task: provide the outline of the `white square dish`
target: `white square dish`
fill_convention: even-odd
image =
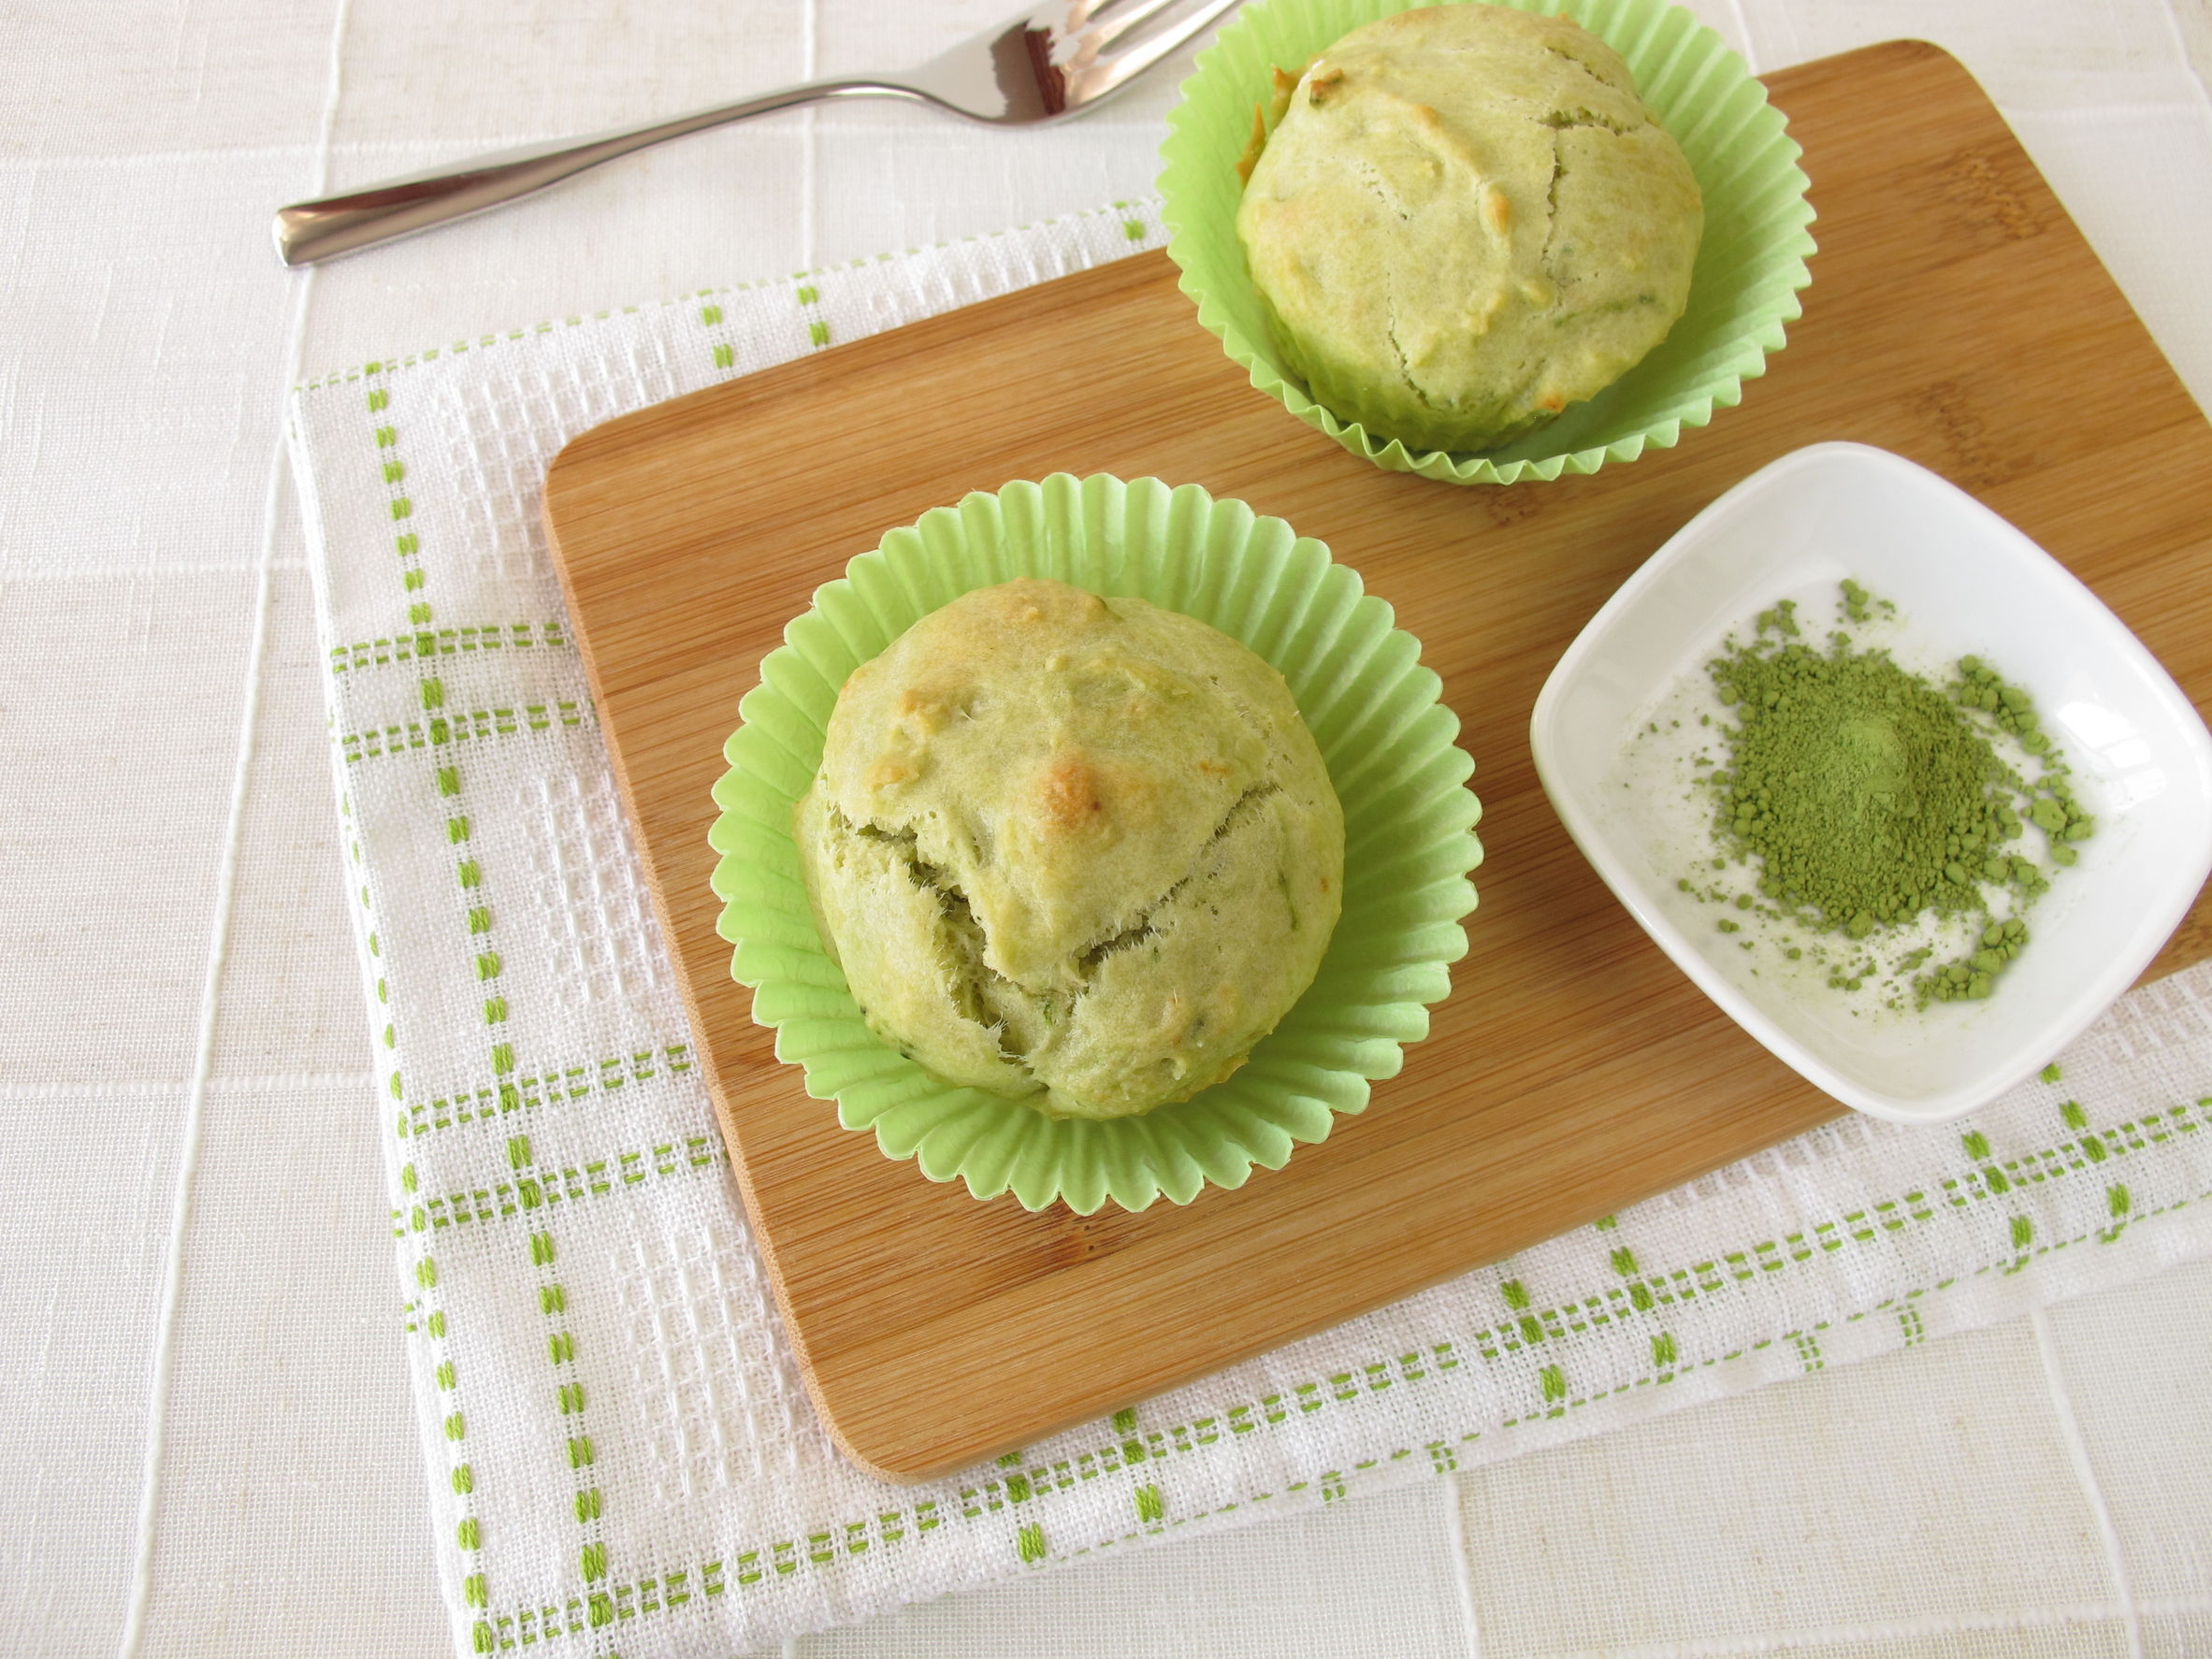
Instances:
[[[1901,1122],[1941,1122],[1975,1109],[2043,1065],[2134,981],[2186,914],[2212,868],[2212,735],[2178,686],[2121,622],[2073,575],[2010,524],[1937,475],[1886,451],[1840,441],[1797,450],[1735,485],[1671,537],[1595,615],[1555,666],[1535,706],[1530,735],[1539,776],[1571,836],[1624,905],[1684,972],[1749,1033],[1815,1085],[1853,1108]],[[1765,972],[1677,881],[1712,849],[1688,831],[1682,790],[1637,771],[1635,743],[1687,682],[1700,683],[1729,633],[1747,637],[1756,614],[1788,598],[1824,617],[1846,577],[1896,605],[1901,628],[1923,652],[1896,651],[1903,666],[1926,673],[1974,653],[2028,690],[2099,827],[2030,915],[2033,941],[1988,999],[1892,1012],[1800,974]]]

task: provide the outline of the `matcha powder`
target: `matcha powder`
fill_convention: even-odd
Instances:
[[[1757,894],[1680,886],[1778,929],[1789,959],[1806,954],[1792,937],[1801,931],[1836,988],[1857,991],[1869,978],[1886,981],[1890,1006],[1987,997],[2030,940],[2024,914],[2094,827],[2075,801],[2061,757],[2042,732],[2030,697],[1973,656],[1960,660],[1956,680],[1941,686],[1903,670],[1882,649],[1862,649],[1840,630],[1820,649],[1802,641],[1792,601],[1760,614],[1749,642],[1731,642],[1708,667],[1720,701],[1734,716],[1718,722],[1726,758],[1702,780],[1713,793],[1718,869],[1733,859],[1755,872]],[[1838,619],[1860,625],[1890,608],[1847,581]],[[2000,755],[2002,743],[2040,772],[2031,784]],[[1748,917],[1729,916],[1720,928],[1738,933]]]

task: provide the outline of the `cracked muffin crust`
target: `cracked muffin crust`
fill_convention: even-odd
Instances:
[[[1403,11],[1352,32],[1310,63],[1295,83],[1278,76],[1282,112],[1251,165],[1236,227],[1283,354],[1316,399],[1340,416],[1416,448],[1479,452],[1512,440],[1610,385],[1662,339],[1684,309],[1703,221],[1701,195],[1684,154],[1636,93],[1627,66],[1609,46],[1570,21],[1469,3]]]
[[[794,833],[816,920],[873,1031],[944,1079],[1018,1098],[1054,1117],[1114,1118],[1186,1098],[1233,1072],[1310,984],[1341,909],[1343,817],[1319,753],[1280,675],[1246,648],[1196,620],[1131,599],[1102,599],[1059,582],[1025,579],[969,593],[922,619],[847,680],[832,714],[819,772],[795,810]]]

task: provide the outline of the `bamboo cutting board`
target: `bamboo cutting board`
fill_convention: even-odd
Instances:
[[[551,469],[544,509],[603,723],[681,968],[735,1169],[818,1406],[843,1446],[881,1474],[915,1479],[1031,1440],[1583,1223],[1820,1122],[1840,1111],[1732,1025],[1647,940],[1574,849],[1538,787],[1525,738],[1535,693],[1573,634],[1641,560],[1721,491],[1771,458],[1818,439],[1855,439],[1909,454],[1973,491],[2080,573],[2149,644],[2200,705],[2212,705],[2212,431],[1978,87],[1940,50],[1905,41],[1780,72],[1770,84],[1805,150],[1822,243],[1802,322],[1738,409],[1634,464],[1560,483],[1462,490],[1370,469],[1255,393],[1194,320],[1165,255],[1151,252],[828,352],[612,422],[571,442]],[[1325,540],[1423,642],[1478,764],[1487,859],[1453,995],[1366,1112],[1237,1191],[1088,1219],[932,1185],[804,1095],[729,975],[706,843],[724,738],[785,622],[883,532],[968,492],[1058,470],[1193,481]],[[2212,918],[2203,899],[2153,972],[2183,966],[2212,949]],[[843,447],[793,440],[848,432],[873,463],[856,474]]]

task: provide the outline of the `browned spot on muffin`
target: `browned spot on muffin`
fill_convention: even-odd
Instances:
[[[1102,822],[1105,807],[1094,771],[1080,755],[1064,753],[1053,758],[1043,774],[1037,796],[1043,823],[1049,829],[1071,832]]]
[[[897,753],[889,753],[879,757],[869,765],[863,775],[864,786],[872,791],[880,791],[913,780],[918,776],[918,771],[906,756]]]
[[[1323,105],[1345,79],[1342,68],[1330,68],[1315,75],[1308,81],[1308,102],[1316,106]]]
[[[943,729],[959,701],[958,694],[949,690],[910,686],[901,691],[896,709],[904,724],[920,734],[927,735]]]
[[[1503,235],[1508,231],[1511,221],[1510,203],[1503,190],[1495,184],[1490,184],[1483,193],[1482,209],[1484,221],[1494,234]]]

